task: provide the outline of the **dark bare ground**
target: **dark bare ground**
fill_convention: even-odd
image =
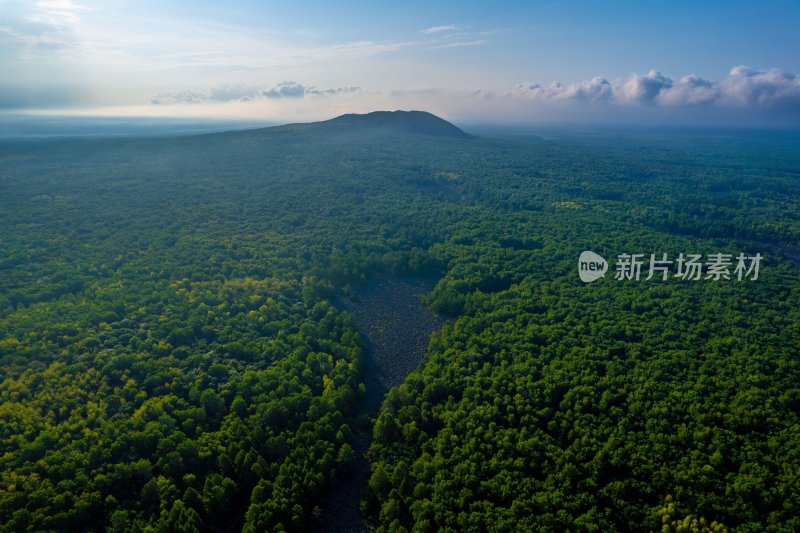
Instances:
[[[426,352],[430,335],[444,324],[444,320],[424,305],[419,298],[433,289],[436,280],[432,278],[393,278],[382,276],[371,279],[355,289],[356,297],[341,304],[353,314],[366,345],[364,361],[364,381],[367,393],[360,401],[357,415],[368,415],[372,422],[388,389],[400,384],[407,375],[418,366]],[[352,474],[335,485],[327,497],[318,531],[328,533],[359,533],[369,531],[369,526],[359,509],[360,498],[369,478],[369,464],[365,457],[371,440],[371,422],[368,427],[357,431],[355,444],[356,466]]]

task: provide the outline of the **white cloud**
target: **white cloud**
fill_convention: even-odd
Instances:
[[[287,56],[275,59],[282,59],[281,63],[295,64],[299,61],[311,63],[315,63],[344,60],[350,60],[385,53],[393,52],[410,47],[421,44],[417,41],[389,42],[355,41],[341,44],[332,45],[320,48],[306,49],[300,49]]]
[[[526,82],[516,85],[506,96],[528,98],[543,101],[559,101],[574,100],[595,102],[600,101],[607,101],[612,98],[613,86],[604,78],[596,77],[591,80],[565,86],[559,82],[553,82],[545,87],[533,82]]]
[[[361,88],[350,86],[346,87],[324,88],[303,85],[295,81],[284,81],[268,87],[262,87],[246,85],[220,85],[204,91],[185,90],[163,93],[155,96],[149,101],[154,105],[195,104],[202,104],[232,102],[248,102],[260,99],[276,100],[285,99],[299,99],[308,96],[338,95],[358,93]]]
[[[729,75],[718,81],[707,80],[694,75],[688,75],[675,80],[656,70],[651,70],[646,74],[634,74],[611,81],[597,77],[590,80],[567,85],[556,82],[544,87],[536,83],[525,82],[504,93],[506,97],[520,97],[540,101],[574,101],[606,102],[624,106],[651,105],[669,107],[682,107],[708,105],[723,107],[758,108],[789,107],[800,110],[800,76],[779,69],[757,70],[742,66],[732,68]]]
[[[718,84],[721,102],[728,104],[750,106],[785,106],[796,108],[800,107],[800,76],[792,74],[776,68],[764,71],[752,69],[745,66],[738,66],[733,68],[728,76]]]
[[[473,46],[481,45],[487,43],[488,41],[484,39],[479,40],[460,42],[456,42],[435,46],[429,48],[431,49],[441,49],[458,47]]]
[[[306,95],[336,95],[357,93],[361,91],[361,88],[357,86],[351,86],[335,88],[329,88],[321,89],[313,86],[311,87],[306,87],[305,92]]]
[[[262,91],[261,94],[267,98],[297,98],[305,96],[305,87],[297,82],[291,81],[285,81]]]
[[[629,103],[652,103],[662,90],[672,88],[673,81],[656,70],[651,70],[645,75],[634,74],[619,82],[614,90],[615,95],[620,102]]]
[[[668,88],[659,92],[657,99],[659,104],[673,106],[709,104],[714,103],[718,96],[718,91],[713,82],[701,78],[695,75],[688,75],[681,78],[675,82]]]
[[[200,92],[189,90],[182,90],[169,93],[162,93],[151,98],[151,104],[156,105],[190,104],[201,103],[205,103],[210,100],[208,92]]]
[[[365,112],[384,109],[424,109],[449,119],[471,122],[525,122],[536,121],[660,123],[745,124],[757,125],[796,123],[800,114],[800,77],[778,69],[764,70],[737,67],[721,80],[711,81],[694,75],[672,78],[656,70],[610,79],[599,77],[571,84],[525,82],[506,90],[488,88],[451,90],[439,87],[413,87],[384,91],[364,90],[355,86],[321,87],[289,80],[272,85],[219,85],[206,90],[186,90],[162,94],[151,99],[153,113],[256,117],[277,121],[318,120],[349,112]]]
[[[463,29],[462,25],[452,24],[447,25],[443,25],[435,26],[420,30],[421,33],[429,34],[447,32],[457,31]]]
[[[35,13],[30,16],[30,20],[56,27],[74,25],[81,21],[78,12],[90,9],[83,5],[76,4],[70,0],[49,0],[35,3],[37,9]]]

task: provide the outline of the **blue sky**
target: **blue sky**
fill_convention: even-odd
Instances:
[[[0,0],[0,109],[7,111],[38,111],[104,114],[221,116],[284,120],[325,118],[341,112],[399,108],[423,108],[463,121],[602,120],[613,117],[636,121],[689,117],[748,122],[794,120],[800,116],[800,2],[682,1],[377,2],[326,2],[49,0],[35,1]]]

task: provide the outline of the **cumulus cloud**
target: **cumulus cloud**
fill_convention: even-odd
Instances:
[[[306,89],[303,85],[293,81],[285,81],[262,91],[262,95],[268,98],[291,98],[304,97]]]
[[[151,98],[151,104],[157,105],[184,104],[201,103],[210,101],[208,93],[189,90],[182,90],[169,93],[162,93]]]
[[[634,74],[621,81],[615,91],[619,100],[626,103],[651,103],[657,98],[661,91],[671,88],[673,84],[673,80],[665,76],[656,70],[651,70],[645,75]]]
[[[271,100],[301,98],[308,96],[336,95],[356,93],[360,91],[360,87],[352,87],[322,88],[314,86],[307,86],[294,81],[284,81],[272,86],[265,87],[242,85],[220,85],[205,91],[183,90],[159,94],[151,99],[151,104],[158,105],[183,104],[199,104],[219,102],[247,102],[263,98]]]
[[[151,104],[194,104],[214,102],[224,102],[239,101],[244,102],[252,100],[260,95],[260,88],[256,87],[241,85],[221,85],[205,91],[183,90],[159,94],[151,99]]]
[[[194,104],[168,110],[172,112],[236,113],[249,117],[257,116],[279,121],[316,120],[350,112],[364,112],[383,109],[424,109],[444,117],[471,122],[519,122],[543,121],[617,123],[680,124],[796,125],[800,115],[800,76],[779,69],[759,70],[746,67],[736,67],[720,80],[710,80],[694,75],[672,77],[656,70],[615,78],[596,77],[571,84],[525,82],[510,88],[449,89],[438,87],[411,87],[392,90],[364,90],[358,87],[321,87],[294,81],[285,81],[271,85],[223,85],[207,90],[187,90],[162,94],[152,99],[153,104]],[[163,113],[168,109],[149,106],[154,112]]]
[[[526,82],[516,85],[509,94],[515,97],[525,97],[545,101],[563,101],[574,100],[595,102],[609,100],[612,96],[614,90],[612,85],[604,78],[596,77],[591,80],[568,85],[564,85],[559,82],[553,82],[546,87],[532,82]]]
[[[645,74],[634,74],[611,81],[597,77],[591,80],[567,85],[555,82],[545,86],[530,82],[519,84],[506,93],[507,96],[527,98],[542,101],[571,101],[608,102],[620,105],[690,106],[709,105],[724,107],[760,108],[789,107],[800,109],[800,76],[779,69],[757,70],[742,65],[732,69],[727,77],[717,81],[707,80],[694,75],[688,75],[675,80],[653,69]]]
[[[307,95],[322,95],[326,94],[331,95],[337,95],[346,94],[357,93],[361,91],[360,87],[356,86],[346,86],[348,87],[331,88],[327,88],[307,87],[305,93]]]
[[[657,99],[659,104],[674,106],[707,104],[714,103],[718,97],[718,91],[713,82],[701,78],[695,75],[686,75],[658,92]]]
[[[353,86],[333,88],[321,88],[313,86],[305,86],[294,81],[285,81],[264,90],[260,93],[267,98],[300,98],[309,95],[333,95],[346,94],[358,92],[361,88]]]
[[[775,68],[765,71],[752,69],[746,66],[737,66],[731,70],[730,75],[719,83],[721,98],[725,103],[741,105],[772,106],[800,106],[800,76],[789,73]]]

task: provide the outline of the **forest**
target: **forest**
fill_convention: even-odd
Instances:
[[[0,531],[315,531],[323,522],[322,502],[354,471],[357,433],[372,434],[361,509],[375,531],[797,531],[800,527],[800,134],[788,131],[628,131],[468,132],[426,113],[349,116],[320,123],[198,135],[122,138],[1,139],[0,144]],[[386,395],[373,418],[359,415],[366,394],[365,341],[344,301],[375,276],[436,278],[423,303],[448,320],[432,337],[422,363]],[[577,276],[577,257],[587,249],[611,259],[622,253],[762,254],[760,277],[754,281],[613,280],[613,275],[586,285]]]

